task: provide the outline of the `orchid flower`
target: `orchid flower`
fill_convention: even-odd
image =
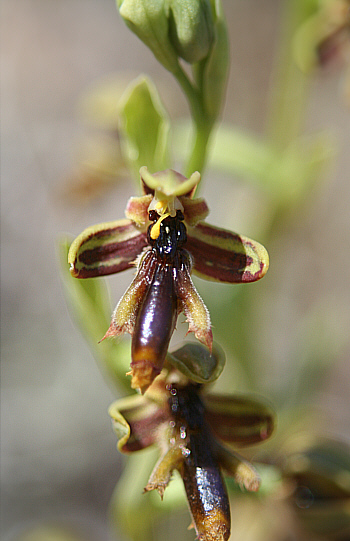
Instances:
[[[256,281],[265,275],[269,263],[268,254],[262,245],[245,237],[207,224],[204,220],[209,212],[206,202],[201,198],[192,198],[200,179],[198,171],[188,179],[173,170],[162,171],[154,174],[149,173],[145,166],[140,171],[143,196],[130,198],[126,208],[126,219],[104,223],[87,228],[72,243],[68,257],[71,274],[78,278],[88,278],[117,273],[136,265],[137,271],[135,278],[119,302],[113,314],[110,326],[103,338],[118,336],[127,331],[132,335],[131,356],[131,386],[145,392],[162,368],[179,313],[184,311],[189,327],[188,332],[194,332],[196,338],[211,350],[213,340],[209,313],[191,279],[191,272],[205,279],[229,283],[244,283]]]
[[[265,440],[272,434],[274,414],[268,406],[249,398],[205,393],[205,385],[198,382],[204,380],[202,371],[197,369],[204,360],[207,367],[205,381],[212,381],[218,376],[224,363],[223,352],[215,347],[213,354],[200,344],[188,343],[168,356],[167,374],[163,373],[150,387],[144,396],[135,395],[119,400],[112,404],[109,410],[114,430],[119,439],[118,448],[121,452],[129,454],[146,448],[154,444],[159,447],[161,455],[153,470],[144,491],[157,490],[162,499],[174,471],[178,471],[182,478],[195,530],[200,541],[226,541],[230,535],[230,507],[222,471],[233,477],[243,490],[258,491],[260,483],[259,475],[251,464],[232,449],[232,445],[240,447],[255,444]],[[171,364],[195,377],[197,381],[193,381],[174,368]]]

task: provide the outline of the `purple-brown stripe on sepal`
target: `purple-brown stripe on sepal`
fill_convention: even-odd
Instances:
[[[261,442],[269,438],[273,432],[274,424],[274,413],[270,407],[257,401],[248,399],[222,395],[207,394],[203,398],[206,408],[205,417],[215,435],[224,442],[242,446],[250,445]]]
[[[115,222],[109,222],[96,225],[88,228],[74,240],[69,250],[68,261],[70,265],[70,271],[73,276],[79,278],[88,278],[106,275],[119,272],[132,266],[133,262],[147,244],[146,233],[137,228],[131,220],[120,220]]]
[[[200,222],[197,226],[188,230],[186,249],[190,252],[193,257],[194,263],[193,269],[194,273],[207,279],[229,283],[242,283],[253,282],[263,277],[268,269],[269,261],[268,254],[265,248],[259,243],[245,237],[220,228],[209,225],[204,222]]]
[[[124,444],[120,450],[123,452],[128,453],[144,449],[157,442],[157,434],[159,430],[159,425],[168,421],[169,416],[167,412],[160,408],[154,407],[148,416],[143,416],[142,418],[133,420],[127,419],[130,426],[130,439]]]

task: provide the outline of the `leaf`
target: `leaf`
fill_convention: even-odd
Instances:
[[[126,91],[122,100],[121,113],[121,129],[124,139],[125,154],[136,176],[138,176],[139,171],[142,166],[146,166],[150,172],[160,171],[168,168],[170,164],[169,149],[169,137],[170,123],[158,93],[150,79],[143,76],[133,81]]]
[[[129,367],[130,359],[130,346],[127,340],[106,340],[99,344],[99,342],[109,327],[111,310],[107,288],[105,282],[101,279],[92,279],[80,280],[72,277],[69,271],[67,257],[70,243],[68,239],[63,239],[59,246],[60,251],[61,275],[64,286],[66,299],[74,319],[88,343],[104,374],[108,375],[116,387],[123,387],[130,392],[130,384],[125,374]]]

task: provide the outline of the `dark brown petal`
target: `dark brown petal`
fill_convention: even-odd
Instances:
[[[148,400],[144,397],[133,395],[117,401],[112,404],[109,409],[109,414],[112,419],[112,426],[118,438],[118,448],[121,452],[126,453],[142,450],[157,442],[160,425],[169,422],[169,414],[167,408],[162,409],[156,404]]]

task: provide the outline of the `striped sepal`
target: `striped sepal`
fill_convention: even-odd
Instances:
[[[131,220],[124,219],[118,221],[108,222],[89,227],[82,232],[73,242],[70,248],[68,256],[68,262],[70,266],[70,271],[73,276],[79,278],[87,278],[100,276],[115,273],[131,267],[135,259],[147,244],[146,233],[137,228]]]
[[[190,252],[194,259],[194,263],[193,272],[197,275],[210,280],[219,281],[229,283],[242,283],[253,282],[260,279],[266,274],[269,264],[269,259],[267,251],[261,244],[246,237],[210,225],[204,222],[200,222],[196,227],[188,229],[188,239],[186,245],[186,249]]]
[[[244,446],[254,444],[265,440],[270,437],[273,430],[274,422],[274,415],[270,407],[257,401],[243,398],[221,395],[208,394],[203,396],[203,400],[206,408],[206,418],[216,436],[223,441],[227,443],[232,443],[239,446]]]
[[[108,412],[112,419],[112,423],[113,429],[118,438],[118,448],[120,452],[129,453],[144,449],[156,443],[159,425],[163,423],[169,422],[167,410],[159,407],[154,403],[140,396],[134,395],[118,400],[111,405]]]

